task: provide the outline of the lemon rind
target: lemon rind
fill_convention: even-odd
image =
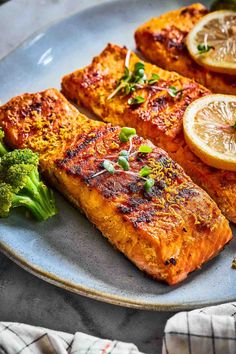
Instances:
[[[200,158],[204,162],[208,165],[220,169],[235,171],[236,173],[236,156],[234,158],[218,152],[209,147],[206,143],[195,134],[193,132],[194,119],[190,117],[195,117],[196,113],[201,109],[211,102],[218,101],[235,101],[236,104],[236,96],[230,95],[217,94],[209,95],[196,100],[192,103],[188,107],[185,112],[183,120],[184,133],[185,139],[187,144],[194,154]]]
[[[211,20],[215,18],[223,17],[227,15],[236,15],[236,11],[224,10],[221,10],[210,13],[202,18],[192,29],[189,33],[186,39],[186,44],[190,55],[196,63],[210,71],[226,74],[232,75],[236,75],[236,63],[226,62],[222,62],[222,63],[212,60],[210,56],[210,52],[199,54],[197,48],[197,44],[195,40],[197,34],[203,27],[207,23]]]

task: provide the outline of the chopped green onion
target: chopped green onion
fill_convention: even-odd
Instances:
[[[150,178],[148,178],[144,184],[144,187],[145,191],[149,193],[154,185],[155,182],[154,179]]]
[[[118,163],[120,167],[121,166],[122,167],[124,171],[128,171],[130,167],[129,168],[129,163],[125,157],[124,156],[120,156],[118,159]]]
[[[134,136],[135,134],[136,136],[136,130],[133,128],[127,127],[123,127],[120,132],[119,137],[120,141],[123,142],[128,142],[130,138]]]
[[[152,147],[146,145],[142,145],[140,146],[138,151],[141,153],[151,153],[153,149],[152,148]]]
[[[146,177],[151,173],[151,169],[147,166],[146,166],[142,167],[142,168],[139,172],[139,176],[142,177]]]
[[[108,160],[104,160],[103,164],[102,164],[105,169],[111,174],[114,174],[115,173],[115,169],[113,164],[112,162]]]
[[[142,96],[137,96],[133,98],[131,98],[128,100],[128,104],[131,106],[135,106],[140,104],[146,101],[145,100]]]

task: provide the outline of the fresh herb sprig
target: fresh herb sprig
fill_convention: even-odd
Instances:
[[[157,74],[152,74],[152,76],[150,80],[148,80],[148,84],[150,85],[154,85],[155,84],[160,80],[160,76]]]
[[[125,70],[123,75],[119,81],[117,86],[115,90],[109,95],[107,99],[110,100],[120,92],[124,94],[125,96],[135,91],[135,90],[139,84],[144,84],[146,81],[146,77],[144,69],[144,64],[141,62],[137,62],[134,67],[134,71],[132,73],[129,69],[129,62],[131,53],[130,49],[127,53],[125,61]]]
[[[136,135],[136,129],[128,127],[123,127],[120,132],[119,136],[120,142],[130,142],[129,150],[121,150],[118,155],[116,161],[112,161],[107,159],[105,159],[102,163],[103,170],[99,171],[91,177],[94,178],[106,172],[113,174],[117,173],[122,172],[129,174],[144,180],[144,188],[147,193],[151,192],[153,185],[154,187],[155,180],[150,177],[151,171],[152,173],[151,169],[147,166],[142,167],[138,173],[131,171],[130,170],[129,158],[139,153],[147,154],[152,152],[152,147],[147,145],[140,145],[138,150],[132,152],[132,146],[133,148],[132,140]]]
[[[198,53],[201,54],[202,54],[206,53],[210,51],[210,49],[213,49],[214,47],[207,44],[201,43],[202,44],[198,44],[197,49],[198,49]]]
[[[136,106],[141,104],[141,103],[145,102],[145,99],[141,96],[137,96],[133,98],[130,98],[128,101],[128,105],[132,106]]]
[[[123,127],[121,130],[120,135],[119,133],[119,138],[121,142],[127,142],[133,137],[136,135],[136,129],[134,128],[127,127]]]
[[[160,79],[160,75],[153,73],[150,79],[148,81],[145,71],[145,67],[144,63],[140,62],[135,63],[133,72],[129,70],[129,64],[131,52],[132,51],[128,50],[125,61],[125,68],[123,76],[121,77],[115,90],[108,96],[107,100],[110,100],[118,94],[122,93],[124,97],[132,93],[136,90],[146,88],[153,90],[160,91],[166,91],[171,97],[175,97],[185,89],[177,89],[174,85],[167,88],[161,87],[156,85]],[[145,98],[141,96],[135,96],[137,97],[132,97],[128,99],[128,106],[137,106],[145,102]]]

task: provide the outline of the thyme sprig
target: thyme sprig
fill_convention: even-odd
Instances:
[[[126,96],[132,93],[136,90],[145,88],[158,91],[166,91],[171,97],[175,97],[185,89],[177,89],[174,85],[167,88],[161,87],[156,85],[160,79],[160,75],[153,73],[150,79],[148,81],[145,71],[145,67],[144,63],[140,62],[135,63],[134,68],[134,72],[130,71],[129,66],[131,52],[132,51],[128,50],[126,55],[125,62],[125,69],[123,75],[118,82],[117,86],[113,92],[107,97],[107,100],[110,100],[118,94],[120,93]],[[135,96],[137,97],[132,97],[128,99],[128,105],[133,106],[137,106],[145,102],[145,98],[141,96]]]
[[[128,150],[121,150],[117,156],[115,156],[116,160],[117,161],[113,161],[108,159],[103,160],[102,164],[103,170],[100,171],[94,174],[91,178],[95,178],[100,175],[106,172],[113,174],[122,172],[139,178],[145,181],[144,186],[145,191],[149,193],[154,185],[155,181],[149,176],[151,173],[151,169],[147,166],[142,167],[138,173],[130,171],[130,166],[129,161],[130,157],[137,155],[138,153],[147,154],[152,152],[152,147],[145,145],[141,145],[138,150],[132,152],[133,146],[132,140],[136,135],[136,131],[134,128],[124,127],[120,130],[119,138],[121,142],[129,142],[130,145]]]

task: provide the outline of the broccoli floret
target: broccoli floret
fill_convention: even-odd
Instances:
[[[38,171],[36,167],[32,165],[28,164],[17,164],[9,167],[5,175],[5,179],[6,183],[10,184],[15,193],[17,193],[27,185],[27,186],[31,186],[31,190],[33,190],[37,193],[37,188],[36,184],[38,183],[39,177]],[[31,184],[31,176],[32,174],[32,179],[34,179],[34,183]]]
[[[0,127],[0,156],[3,156],[6,152],[7,154],[7,150],[4,144],[4,137],[5,135],[2,129]]]
[[[20,207],[22,206],[26,208],[39,220],[45,220],[57,213],[53,192],[40,180],[38,169],[38,155],[27,149],[22,150],[16,150],[7,153],[1,158],[0,165],[0,177],[2,182],[0,192],[0,217],[7,217],[11,208]],[[1,171],[1,166],[2,168],[2,174]]]
[[[4,168],[8,168],[13,165],[22,164],[29,164],[38,167],[39,161],[39,159],[38,154],[32,152],[32,150],[28,149],[17,149],[10,152],[4,154],[1,159],[1,164]]]
[[[7,217],[10,211],[11,205],[12,207],[12,202],[14,195],[10,186],[10,185],[7,184],[3,182],[1,183],[0,184],[0,217]]]

